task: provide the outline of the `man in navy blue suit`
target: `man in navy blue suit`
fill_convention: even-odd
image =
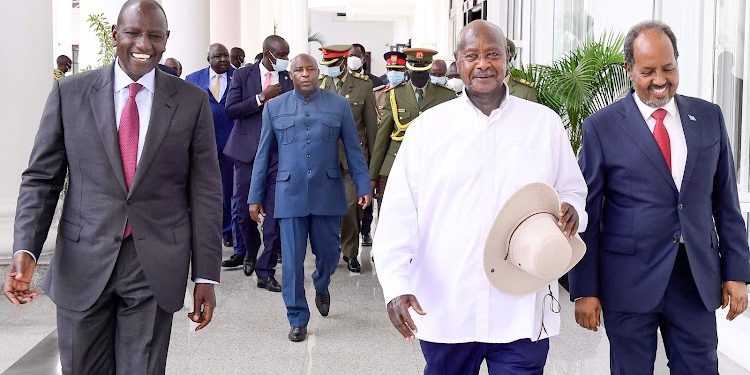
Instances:
[[[222,181],[223,201],[223,218],[222,233],[224,245],[230,246],[232,236],[231,201],[233,186],[233,162],[221,152],[226,144],[234,123],[226,116],[225,109],[228,88],[230,87],[234,70],[229,63],[229,54],[227,48],[221,44],[216,43],[209,46],[207,59],[209,66],[188,75],[185,80],[194,84],[207,92],[213,115],[214,125],[219,163]]]
[[[612,374],[653,374],[657,342],[657,327],[661,331],[671,372],[678,374],[718,374],[716,308],[730,306],[726,319],[732,320],[746,309],[748,297],[746,284],[750,278],[750,257],[745,226],[740,212],[732,152],[721,110],[717,105],[695,98],[675,94],[679,82],[676,38],[669,26],[657,21],[648,21],[634,26],[627,35],[624,43],[626,65],[635,89],[624,98],[584,120],[583,139],[579,162],[588,186],[587,209],[589,224],[582,236],[587,246],[586,256],[570,273],[571,298],[575,301],[575,320],[586,329],[597,330],[602,312],[611,349],[610,362]]]
[[[268,214],[273,207],[282,232],[283,273],[282,292],[290,325],[289,340],[299,342],[305,339],[310,315],[304,291],[304,262],[308,239],[316,259],[316,268],[312,275],[316,291],[315,304],[322,317],[328,315],[330,306],[329,282],[338,262],[339,256],[341,218],[348,212],[348,208],[339,156],[339,143],[343,144],[350,174],[356,185],[358,203],[363,209],[370,204],[372,192],[367,167],[349,102],[337,93],[318,88],[318,64],[310,55],[300,54],[292,60],[291,73],[295,89],[270,102],[264,110],[261,140],[255,161],[249,198],[251,217],[260,223],[259,215]],[[278,167],[275,207],[266,203],[269,191],[263,182],[267,180],[275,149],[277,147]]]
[[[292,89],[293,85],[287,73],[289,46],[284,39],[276,35],[270,35],[263,41],[263,58],[255,64],[238,69],[230,86],[226,104],[227,117],[235,123],[223,152],[234,161],[234,187],[232,199],[232,218],[234,238],[234,254],[221,265],[225,267],[235,267],[244,264],[243,271],[248,277],[255,271],[258,278],[257,286],[277,293],[282,289],[274,277],[276,264],[281,246],[280,242],[278,224],[273,218],[273,205],[276,180],[276,151],[272,150],[272,156],[267,177],[264,184],[268,192],[265,203],[271,210],[263,225],[263,235],[264,251],[258,256],[261,240],[257,224],[250,220],[247,201],[252,173],[253,164],[260,139],[263,109],[268,101],[279,95]]]

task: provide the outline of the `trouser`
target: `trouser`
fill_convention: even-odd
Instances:
[[[481,363],[486,360],[489,375],[522,375],[543,374],[549,347],[549,340],[545,339],[533,342],[528,339],[522,339],[509,343],[484,343],[476,342],[449,344],[428,342],[421,340],[420,344],[426,363],[424,374],[428,375],[479,374]]]
[[[232,236],[232,202],[234,183],[234,162],[220,151],[219,150],[218,157],[222,183],[223,203],[222,237]]]
[[[335,271],[340,254],[338,250],[339,242],[339,231],[341,220],[341,216],[324,216],[310,215],[305,217],[285,218],[278,219],[283,240],[281,245],[283,261],[282,266],[282,294],[287,310],[287,316],[291,327],[297,327],[306,326],[309,320],[310,314],[304,291],[304,263],[308,237],[315,257],[315,270],[312,274],[313,283],[316,291],[322,293],[327,290],[331,277]]]
[[[281,250],[281,234],[278,220],[275,217],[275,201],[276,179],[277,172],[275,170],[268,174],[266,182],[264,206],[266,214],[262,225],[264,250],[257,259],[255,271],[258,278],[264,278],[274,276],[279,254]],[[246,252],[246,259],[258,254],[257,253]]]
[[[136,253],[134,242],[131,237],[122,243],[114,269],[104,290],[93,306],[84,311],[74,311],[57,307],[58,343],[63,374],[164,374],[166,364],[173,314],[163,310],[158,306],[145,277]]]
[[[715,312],[707,310],[701,299],[690,270],[688,258],[683,245],[681,244],[670,279],[661,301],[652,311],[645,313],[634,313],[603,310],[603,316],[607,335],[610,342],[610,365],[612,374],[653,374],[657,348],[657,327],[661,333],[671,374],[699,374],[703,375],[718,374],[717,346],[718,342]]]
[[[344,256],[351,258],[356,258],[359,253],[359,235],[361,231],[361,223],[363,215],[363,209],[358,204],[357,188],[348,171],[343,171],[343,178],[346,197],[348,204],[348,213],[342,218],[341,229],[341,251]]]
[[[234,254],[240,256],[244,256],[248,250],[253,254],[256,254],[261,244],[261,239],[257,224],[250,217],[247,203],[252,172],[252,164],[239,161],[234,161],[234,181],[232,201],[232,221],[234,241]]]
[[[367,206],[363,211],[361,223],[361,233],[363,236],[371,234],[371,226],[374,218],[373,215],[373,208],[376,202],[373,200],[370,205]]]

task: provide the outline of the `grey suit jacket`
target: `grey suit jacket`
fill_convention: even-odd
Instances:
[[[48,98],[31,154],[28,168],[23,172],[16,212],[13,250],[27,249],[38,257],[50,226],[67,171],[69,171],[69,184],[59,228],[55,253],[43,288],[57,305],[68,310],[83,311],[92,306],[101,294],[111,275],[118,256],[126,220],[130,223],[137,253],[146,278],[159,306],[172,313],[182,307],[189,268],[192,263],[192,277],[219,281],[221,254],[220,242],[222,207],[221,183],[212,116],[207,94],[196,86],[156,69],[155,88],[149,128],[131,189],[126,188],[118,144],[112,83],[114,65],[56,81]]]

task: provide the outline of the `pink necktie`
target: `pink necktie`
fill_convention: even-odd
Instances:
[[[661,151],[670,170],[671,170],[671,145],[669,136],[663,121],[666,116],[668,112],[665,109],[661,108],[654,111],[651,117],[653,117],[656,121],[653,133],[655,139]]]
[[[267,72],[266,71],[265,76],[262,86],[263,91],[264,90],[270,85],[271,81],[271,72]]]
[[[138,108],[135,99],[138,92],[142,87],[139,83],[133,83],[128,86],[129,90],[129,96],[121,114],[120,123],[118,131],[119,141],[119,146],[126,185],[129,191],[132,184],[136,170],[140,123],[139,119]],[[126,222],[123,239],[127,238],[131,233],[130,222]]]

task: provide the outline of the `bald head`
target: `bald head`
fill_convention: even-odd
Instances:
[[[164,65],[168,66],[172,68],[177,72],[177,76],[180,77],[182,74],[182,68],[181,64],[177,59],[173,58],[168,58],[164,61]]]
[[[211,67],[216,73],[221,74],[226,73],[229,68],[229,51],[223,44],[215,43],[209,46],[207,59]]]
[[[270,35],[263,41],[263,65],[270,71],[275,70],[274,65],[278,63],[278,60],[287,60],[289,57],[289,44],[281,37],[277,35]]]
[[[433,76],[437,77],[441,77],[445,76],[447,71],[447,67],[445,61],[443,60],[437,59],[433,61],[433,64],[430,71],[430,75]]]
[[[68,56],[64,55],[61,55],[57,57],[56,61],[57,69],[63,72],[63,73],[67,73],[70,69],[72,65],[72,61]]]
[[[296,91],[306,97],[314,93],[317,88],[317,79],[319,72],[317,61],[310,54],[300,54],[293,58],[290,65],[292,80]]]
[[[482,40],[495,42],[499,44],[503,47],[503,51],[507,51],[507,43],[505,35],[501,29],[496,25],[484,20],[474,20],[464,27],[459,34],[456,52],[458,55],[466,47],[467,39],[481,38]]]
[[[132,7],[136,7],[138,9],[158,10],[163,16],[164,24],[168,30],[168,24],[166,14],[162,6],[157,1],[153,0],[127,0],[123,5],[118,15],[117,23],[120,24],[122,23],[124,13]]]
[[[499,106],[502,100],[504,87],[503,81],[507,70],[507,41],[501,29],[492,23],[482,20],[475,20],[463,28],[460,33],[455,54],[458,73],[465,86],[464,92],[477,103],[482,102],[481,109],[486,115]]]
[[[245,58],[245,53],[243,49],[239,47],[234,47],[230,49],[230,63],[236,68],[240,68],[244,64]]]

